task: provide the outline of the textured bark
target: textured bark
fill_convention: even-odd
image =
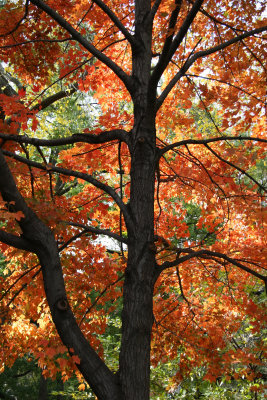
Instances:
[[[135,35],[140,45],[133,54],[133,76],[135,80],[135,93],[133,98],[135,122],[132,134],[132,140],[130,148],[131,154],[131,190],[129,208],[133,221],[134,229],[128,228],[128,263],[125,276],[122,321],[122,339],[120,357],[120,377],[124,398],[128,400],[149,400],[150,368],[150,351],[151,333],[153,322],[153,289],[155,281],[154,223],[154,193],[156,154],[156,138],[154,105],[156,100],[149,91],[149,86],[151,62],[151,40],[152,26],[148,17],[150,10],[150,1],[137,0],[136,4],[135,25]]]
[[[153,323],[153,289],[155,278],[154,227],[154,155],[153,148],[149,142],[149,132],[142,127],[137,135],[140,138],[146,137],[146,141],[135,141],[132,161],[131,182],[131,200],[129,205],[135,225],[135,231],[128,230],[128,261],[123,292],[124,296],[124,305],[122,317],[122,340],[120,358],[120,377],[125,400],[144,400],[149,399],[150,361],[150,349],[151,331]]]
[[[76,355],[80,358],[80,362],[77,366],[100,400],[117,400],[121,399],[120,390],[116,377],[108,368],[93,349],[90,344],[85,338],[77,324],[68,302],[66,294],[63,275],[59,255],[59,251],[53,233],[35,214],[27,205],[17,188],[15,182],[3,155],[0,149],[0,191],[5,202],[14,202],[13,211],[23,211],[24,217],[19,222],[21,228],[23,233],[23,239],[32,245],[32,252],[36,253],[39,259],[41,265],[46,296],[54,323],[63,343],[68,349],[73,348]]]
[[[109,57],[95,47],[68,22],[45,2],[41,0],[30,0],[30,2],[51,17],[63,29],[86,50],[104,64],[120,78],[131,95],[134,107],[134,125],[131,133],[118,129],[96,134],[75,134],[70,137],[50,140],[18,136],[13,140],[11,135],[0,132],[0,138],[38,146],[46,146],[51,147],[80,142],[93,143],[105,143],[116,140],[122,141],[128,145],[131,155],[131,179],[130,202],[126,205],[115,190],[90,175],[55,166],[50,166],[50,172],[61,174],[85,180],[113,198],[123,214],[127,230],[128,259],[123,290],[122,335],[119,370],[115,376],[100,358],[85,338],[76,322],[68,302],[59,255],[59,250],[52,232],[34,213],[27,205],[18,191],[3,154],[13,158],[32,167],[47,170],[46,166],[31,160],[27,160],[19,155],[0,149],[0,191],[5,202],[14,202],[14,212],[22,211],[24,216],[19,223],[23,233],[21,237],[0,230],[0,240],[12,246],[36,253],[41,265],[46,296],[56,328],[61,339],[67,348],[72,348],[81,361],[77,366],[99,400],[149,400],[151,334],[153,322],[153,291],[155,282],[159,273],[193,257],[221,258],[252,274],[249,268],[226,256],[208,250],[190,251],[173,262],[167,261],[160,268],[156,266],[154,239],[154,214],[155,174],[159,157],[169,150],[185,144],[204,144],[209,150],[208,143],[225,140],[224,136],[200,140],[190,139],[170,144],[160,151],[156,145],[156,130],[155,121],[157,112],[172,89],[197,59],[208,56],[250,36],[265,31],[266,26],[242,34],[208,49],[192,53],[165,87],[157,99],[156,91],[159,80],[175,52],[182,42],[202,5],[204,0],[196,0],[176,35],[174,29],[183,1],[176,0],[169,22],[169,29],[174,31],[166,39],[161,55],[152,73],[152,52],[151,47],[153,18],[161,1],[135,0],[135,10],[134,35],[127,30],[111,9],[101,0],[92,1],[98,7],[106,13],[132,47],[132,72],[130,76]],[[15,96],[15,92],[4,75],[0,73],[0,91],[10,96]],[[48,98],[33,109],[43,108],[66,96],[70,92],[63,91]],[[102,233],[123,241],[119,236],[90,227],[91,232]],[[237,140],[237,137],[227,136],[227,140]],[[0,119],[6,117],[0,108]],[[264,279],[258,272],[254,272],[255,276]],[[251,137],[241,139],[256,140]]]

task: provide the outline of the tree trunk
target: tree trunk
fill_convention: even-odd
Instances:
[[[134,232],[128,228],[128,260],[123,291],[122,336],[120,359],[120,380],[125,400],[149,400],[150,368],[150,351],[151,333],[153,322],[153,290],[156,277],[155,268],[154,223],[154,196],[155,174],[155,133],[154,124],[146,117],[139,128],[135,128],[132,149],[131,184],[131,197],[129,208],[135,227]]]
[[[47,379],[46,381],[45,377],[41,374],[39,384],[39,391],[38,400],[48,400]]]
[[[124,400],[150,400],[150,358],[151,336],[153,321],[153,289],[156,278],[155,267],[154,232],[154,198],[156,154],[155,98],[149,90],[151,59],[151,48],[152,26],[147,19],[150,9],[150,1],[144,0],[137,0],[135,11],[135,36],[140,44],[139,48],[133,51],[133,67],[132,74],[135,81],[135,88],[133,96],[134,112],[134,127],[132,132],[130,149],[131,155],[131,184],[129,210],[133,221],[134,229],[127,227],[128,233],[128,262],[125,274],[125,279],[123,291],[122,338],[120,357],[120,381]]]

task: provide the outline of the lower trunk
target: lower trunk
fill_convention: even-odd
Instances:
[[[48,400],[48,394],[47,385],[47,381],[45,377],[41,374],[40,378],[39,387],[39,393],[38,400]]]
[[[154,132],[149,121],[143,121],[144,126],[135,133],[135,142],[133,146],[131,168],[131,189],[129,209],[133,219],[134,229],[128,229],[128,263],[126,271],[123,292],[122,339],[120,357],[120,381],[124,400],[148,400],[150,384],[150,352],[151,334],[153,322],[153,291],[155,279],[154,221],[154,195],[155,173],[155,137]]]
[[[150,270],[149,265],[154,264],[154,254],[150,255],[147,250],[136,267],[128,267],[126,273],[124,287],[124,304],[122,316],[122,340],[120,358],[120,379],[123,395],[125,400],[149,400],[150,376],[150,351],[151,333],[153,322],[153,285],[154,287],[153,277],[141,271],[145,269]],[[129,258],[131,260],[131,251],[128,252]]]

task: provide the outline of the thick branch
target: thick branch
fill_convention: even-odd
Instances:
[[[160,149],[159,154],[160,157],[168,151],[180,146],[192,144],[201,145],[205,145],[209,143],[221,141],[231,141],[240,140],[240,141],[244,140],[257,141],[265,143],[267,143],[267,139],[257,137],[243,136],[220,136],[222,137],[217,137],[206,139],[188,139],[176,142],[164,147],[163,149]]]
[[[185,74],[187,71],[198,58],[203,58],[209,55],[219,51],[230,46],[235,43],[239,42],[246,38],[254,35],[258,33],[261,33],[267,30],[267,25],[244,33],[218,45],[205,50],[200,51],[195,53],[189,57],[178,72],[174,77],[168,84],[161,94],[157,100],[157,109],[159,109],[165,99],[176,84]]]
[[[177,21],[179,14],[181,8],[182,0],[176,0],[175,3],[175,7],[171,14],[170,18],[169,23],[167,34],[163,48],[158,64],[156,68],[160,69],[160,65],[165,62],[167,57],[168,57],[168,53],[170,49],[173,42],[174,32],[174,31]]]
[[[5,150],[2,150],[3,154],[25,164],[45,171],[49,171],[61,174],[66,176],[70,176],[78,178],[83,180],[102,190],[113,198],[113,199],[122,211],[125,219],[126,225],[130,226],[132,225],[132,221],[126,206],[121,199],[114,189],[107,185],[99,181],[88,174],[75,171],[69,170],[65,168],[57,167],[49,164],[49,166],[33,161],[32,161],[20,156]]]
[[[133,82],[131,78],[113,61],[108,57],[96,48],[83,36],[75,29],[61,16],[54,10],[41,0],[29,0],[35,5],[46,13],[60,25],[64,29],[71,34],[72,38],[78,42],[87,50],[108,67],[119,77],[126,87],[131,95],[133,92]]]
[[[185,256],[181,257],[180,257],[173,261],[172,262],[168,261],[164,262],[161,266],[157,267],[162,271],[169,268],[176,266],[184,262],[196,257],[209,258],[216,258],[223,259],[228,262],[247,272],[264,281],[266,286],[267,284],[267,277],[259,273],[244,265],[235,259],[228,256],[222,253],[212,251],[203,249],[198,251],[194,251],[190,249],[179,249],[180,254],[181,253],[190,253]]]
[[[8,135],[0,132],[0,138],[6,141],[13,141],[19,143],[31,144],[35,146],[52,147],[63,146],[67,145],[81,142],[91,144],[100,144],[118,140],[128,143],[128,132],[121,129],[116,129],[109,131],[104,131],[98,134],[82,133],[73,134],[72,136],[64,138],[52,139],[45,139],[31,138],[26,136],[12,135]]]
[[[152,23],[153,23],[154,18],[162,1],[163,0],[155,0],[150,12],[149,18],[149,22]]]
[[[116,400],[120,399],[120,390],[117,384],[116,378],[86,340],[77,324],[68,302],[66,294],[62,269],[60,261],[58,247],[52,232],[37,216],[27,205],[17,188],[15,182],[4,157],[0,150],[0,191],[4,200],[10,202],[14,202],[14,211],[23,211],[24,217],[19,222],[24,238],[31,243],[40,261],[43,277],[46,296],[50,309],[52,317],[62,341],[68,349],[73,348],[76,355],[80,358],[80,362],[77,366],[98,397],[104,400]]]
[[[78,87],[78,84],[74,84],[71,88],[64,90],[58,92],[44,99],[39,103],[38,103],[31,108],[31,111],[39,111],[44,109],[48,107],[57,101],[62,99],[68,97],[77,91]]]
[[[23,238],[4,231],[5,230],[0,229],[0,242],[4,243],[15,248],[31,252],[34,250],[30,242]]]

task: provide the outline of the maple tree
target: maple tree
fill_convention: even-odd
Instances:
[[[37,359],[45,377],[54,377],[60,369],[63,380],[69,379],[75,369],[82,390],[88,382],[98,399],[146,400],[150,398],[150,369],[170,360],[177,367],[170,377],[168,390],[172,392],[193,368],[204,367],[203,379],[214,381],[220,376],[235,380],[242,376],[254,382],[263,358],[262,327],[265,319],[264,310],[257,297],[266,281],[264,265],[265,250],[264,231],[266,207],[264,178],[265,134],[264,104],[266,68],[264,1],[208,0],[63,1],[19,0],[3,2],[0,12],[1,83],[0,160],[1,223],[0,238],[3,257],[0,282],[1,298],[1,358],[3,365],[12,365],[16,359],[28,354]],[[105,362],[101,341],[108,333],[117,337],[120,344],[119,359]],[[248,343],[243,331],[258,337]],[[104,237],[114,240],[120,245],[110,244]]]

